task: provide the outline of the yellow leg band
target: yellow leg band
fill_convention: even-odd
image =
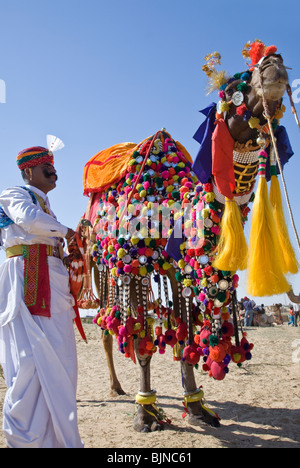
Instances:
[[[136,396],[136,403],[137,403],[143,406],[146,405],[153,405],[156,401],[156,394],[152,394],[145,396],[138,394]]]
[[[203,401],[205,401],[204,397],[204,393],[201,389],[197,389],[194,393],[188,394],[190,393],[184,393],[184,404],[186,412],[183,417],[187,416],[188,411],[187,406],[188,403],[194,403],[199,401],[202,408],[213,416],[220,420],[219,416],[214,411],[210,409],[206,406],[204,406]]]
[[[184,395],[184,399],[186,404],[188,403],[192,403],[200,401],[204,398],[204,393],[201,389],[197,389],[194,393],[190,394],[186,393]]]

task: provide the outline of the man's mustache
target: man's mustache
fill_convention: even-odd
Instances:
[[[58,180],[58,177],[56,173],[48,171],[49,170],[44,170],[43,172],[45,177],[48,178],[52,178],[50,177],[54,176],[56,181]]]

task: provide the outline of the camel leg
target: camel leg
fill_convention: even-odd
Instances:
[[[193,425],[198,425],[204,422],[214,427],[220,426],[219,419],[204,408],[199,401],[187,404],[190,423]],[[170,269],[168,272],[168,276],[171,283],[173,294],[173,302],[175,317],[179,317],[179,310],[182,310],[182,315],[186,318],[187,314],[185,300],[178,295],[178,287],[174,269]],[[192,394],[197,391],[197,387],[195,379],[194,370],[193,366],[181,360],[181,369],[184,392],[188,394]]]
[[[102,336],[103,344],[106,356],[106,359],[109,371],[110,377],[110,396],[115,397],[119,395],[124,395],[126,394],[123,390],[121,386],[117,377],[114,365],[113,354],[113,338],[111,334],[105,335],[103,332]],[[94,282],[97,294],[100,299],[102,308],[104,306],[104,302],[105,298],[101,297],[100,286],[100,282],[99,271],[95,266],[94,262],[91,262],[91,267],[94,271]]]
[[[156,409],[151,405],[141,404],[137,404],[137,412],[134,420],[133,427],[137,432],[154,432],[162,429],[164,427],[156,420],[160,418]],[[134,340],[135,352],[140,368],[140,388],[139,395],[145,396],[150,395],[153,397],[154,393],[151,388],[151,361],[152,357],[148,355],[140,355],[139,350],[140,338]],[[138,303],[142,303],[142,289],[141,284],[136,285],[132,283],[131,288],[131,307],[135,310],[137,309]]]
[[[200,401],[192,403],[187,403],[187,407],[189,416],[189,421],[191,425],[200,425],[204,423],[214,427],[220,427],[219,419],[213,414],[207,410],[201,405]],[[186,394],[191,394],[197,390],[197,387],[194,374],[194,370],[193,366],[185,362],[181,362],[181,367],[183,380],[184,390]]]
[[[120,384],[116,374],[114,365],[113,356],[113,339],[112,335],[108,334],[108,335],[103,334],[103,343],[106,356],[107,363],[109,371],[110,379],[110,395],[111,397],[115,397],[119,395],[124,395],[126,394],[123,390]]]
[[[151,432],[158,431],[163,429],[163,425],[158,422],[156,418],[160,419],[159,415],[155,408],[151,405],[144,405],[138,404],[138,407],[135,419],[134,418],[133,428],[138,432]],[[138,360],[140,368],[140,395],[153,395],[151,388],[151,378],[150,371],[151,357],[149,356],[145,357],[140,355],[138,351],[138,344],[139,340],[135,340],[136,353]]]

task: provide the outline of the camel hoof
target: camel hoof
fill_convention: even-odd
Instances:
[[[148,413],[143,407],[139,405],[138,409],[137,414],[133,423],[133,427],[135,431],[143,433],[147,433],[159,431],[163,430],[163,425],[158,422],[155,417]],[[147,406],[145,405],[150,412],[155,412],[152,406]]]
[[[125,393],[121,387],[119,387],[121,388],[111,389],[110,393],[110,397],[113,397],[114,398],[119,396],[126,395],[126,391]]]
[[[212,427],[216,427],[216,428],[220,427],[220,422],[219,418],[215,415],[212,414],[200,405],[201,404],[195,406],[191,406],[189,413],[189,423],[192,425],[199,426],[208,425]]]
[[[205,415],[190,415],[189,418],[189,423],[194,426],[199,426],[208,425],[212,427],[216,427],[216,428],[220,427],[220,423],[218,419],[219,418],[214,417],[211,415],[203,416]]]

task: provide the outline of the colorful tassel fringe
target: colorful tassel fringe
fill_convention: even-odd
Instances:
[[[230,271],[234,272],[238,270],[243,270],[247,268],[248,249],[243,229],[240,209],[235,201],[235,200],[226,199],[225,204],[225,208],[221,224],[221,233],[218,245],[218,254],[213,264],[214,267],[224,271]]]
[[[281,253],[272,208],[269,197],[267,183],[265,177],[265,170],[267,155],[265,151],[261,151],[259,158],[260,159],[259,172],[259,180],[252,213],[252,224],[249,243],[248,282],[248,294],[254,296],[262,297],[275,295],[284,293],[290,290],[290,286],[283,274]]]
[[[276,227],[277,236],[279,241],[282,269],[285,274],[288,273],[295,274],[298,272],[299,268],[295,253],[293,248],[291,244],[283,210],[281,195],[280,186],[277,176],[275,174],[271,176],[270,195],[270,200],[273,210],[273,214]]]

